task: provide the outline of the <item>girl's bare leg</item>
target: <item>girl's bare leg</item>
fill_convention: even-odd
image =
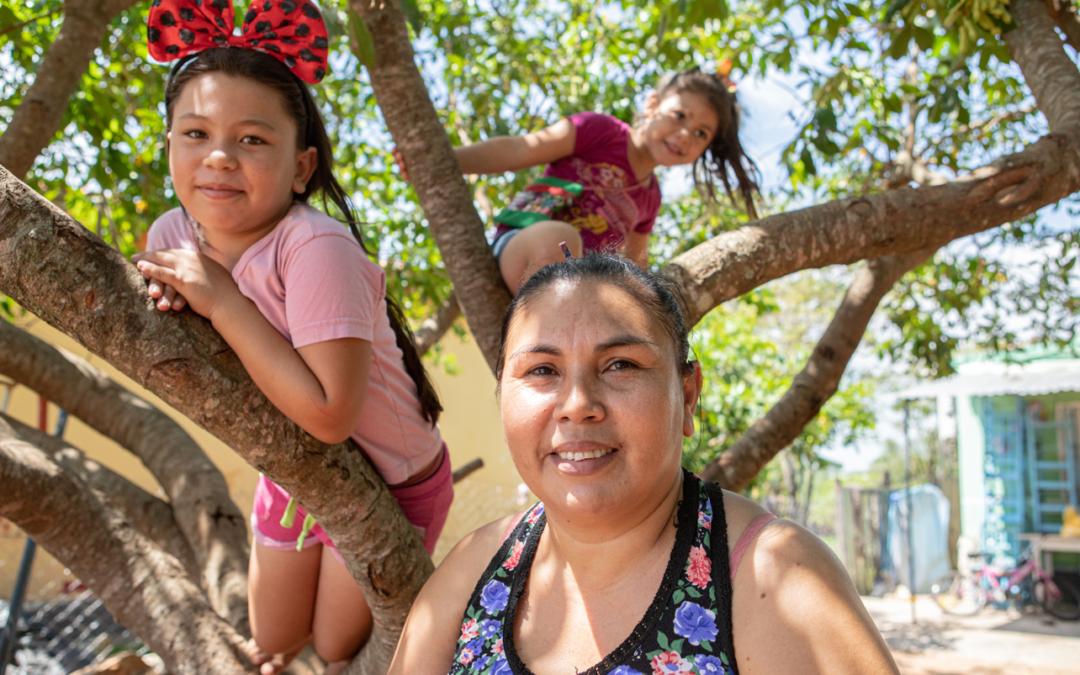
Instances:
[[[312,630],[316,652],[329,664],[325,675],[336,675],[343,671],[370,636],[373,622],[371,612],[359,587],[344,565],[337,561],[328,547],[323,547]]]
[[[266,655],[271,655],[271,660],[262,665],[261,672],[266,675],[278,672],[310,641],[323,546],[319,544],[298,552],[272,549],[254,541],[249,568],[249,614],[254,642],[258,649]]]
[[[575,257],[581,257],[583,246],[581,237],[576,228],[565,222],[549,220],[536,223],[522,230],[507,243],[499,259],[500,270],[504,281],[512,294],[516,294],[519,287],[533,274],[543,266],[564,260],[564,256],[558,244],[565,241]]]

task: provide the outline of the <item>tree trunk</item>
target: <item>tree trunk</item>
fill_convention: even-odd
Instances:
[[[366,672],[382,672],[387,668],[410,605],[433,568],[418,536],[364,455],[353,444],[326,445],[310,436],[286,418],[261,394],[229,347],[205,320],[188,310],[169,316],[154,309],[141,276],[120,254],[5,171],[0,168],[0,290],[107,361],[225,442],[255,467],[294,495],[318,520],[339,547],[348,568],[364,592],[375,619],[374,633],[359,657]]]
[[[108,468],[86,457],[85,453],[64,440],[28,426],[0,412],[0,419],[9,425],[18,440],[28,443],[51,457],[56,464],[94,490],[96,495],[117,509],[137,530],[178,560],[192,579],[199,579],[202,574],[187,540],[176,524],[171,506]]]
[[[728,490],[741,491],[779,451],[790,445],[838,388],[840,380],[881,299],[905,273],[922,263],[934,253],[931,249],[869,261],[857,273],[840,306],[804,368],[795,378],[791,386],[778,402],[737,441],[701,472],[703,479],[716,482]]]
[[[50,143],[60,126],[70,98],[74,94],[86,71],[96,49],[101,45],[112,19],[134,4],[137,0],[67,0],[64,4],[64,21],[56,39],[46,52],[35,74],[33,83],[14,112],[11,121],[0,138],[0,163],[17,177],[25,176],[43,149]]]
[[[511,300],[484,235],[484,226],[472,202],[472,193],[462,174],[444,127],[437,115],[422,77],[415,64],[406,21],[398,2],[381,0],[350,0],[350,6],[365,22],[374,42],[375,62],[367,67],[373,88],[383,117],[394,140],[409,166],[409,175],[473,335],[493,371],[498,353],[502,315]]]
[[[116,512],[31,445],[19,440],[10,426],[0,420],[0,483],[5,487],[0,514],[16,524],[91,587],[117,621],[135,632],[152,650],[161,655],[173,675],[242,674],[252,669],[244,650],[244,639],[223,619],[217,616],[176,560],[156,547]]]
[[[216,611],[244,634],[248,634],[247,573],[250,553],[247,541],[247,527],[240,509],[232,501],[224,477],[196,443],[176,422],[147,402],[139,398],[75,355],[57,349],[4,321],[0,321],[0,372],[40,394],[137,456],[163,487],[169,498],[175,521],[189,543],[201,572],[197,576]]]

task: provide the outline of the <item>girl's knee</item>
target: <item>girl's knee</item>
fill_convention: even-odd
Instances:
[[[317,631],[314,636],[314,648],[319,657],[328,663],[344,661],[349,661],[359,652],[361,647],[366,643],[370,636],[370,622],[361,635],[333,634],[328,635],[326,631]]]

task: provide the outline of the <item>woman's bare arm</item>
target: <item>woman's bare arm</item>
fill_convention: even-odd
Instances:
[[[461,540],[439,566],[420,592],[410,611],[388,675],[446,675],[452,665],[463,618],[471,595],[483,572],[503,542],[503,535],[514,516],[510,516],[478,529]]]
[[[745,553],[735,579],[733,601],[733,618],[736,661],[741,675],[781,673],[788,675],[834,674],[839,675],[900,675],[884,641],[865,608],[845,570],[830,549],[818,538],[801,527],[787,521],[775,521],[764,528]]]

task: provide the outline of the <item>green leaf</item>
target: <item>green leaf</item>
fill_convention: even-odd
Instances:
[[[909,5],[914,0],[890,0],[883,13],[883,21],[887,23],[891,21],[895,16]]]
[[[671,651],[669,644],[668,639],[665,634],[661,630],[657,634],[657,643],[660,648],[665,651]]]
[[[365,23],[355,11],[350,9],[348,13],[348,28],[350,49],[357,58],[362,66],[370,66],[374,64],[375,58],[373,39]]]
[[[415,0],[400,0],[402,10],[406,17],[415,34],[419,35],[424,26],[423,16]]]

